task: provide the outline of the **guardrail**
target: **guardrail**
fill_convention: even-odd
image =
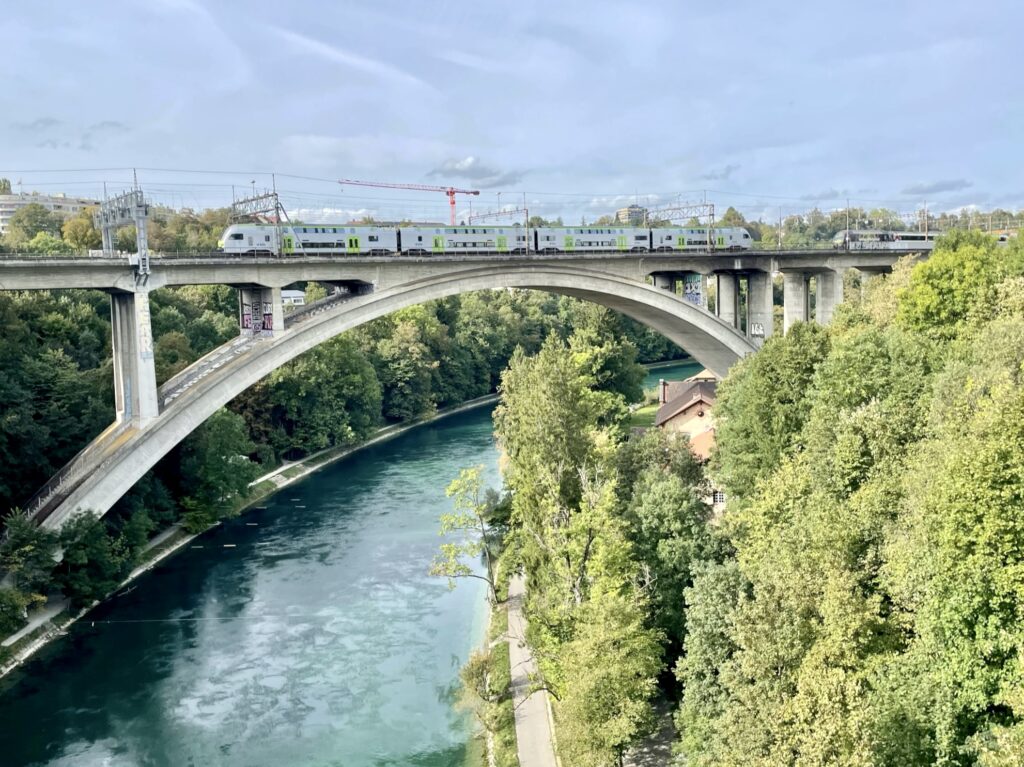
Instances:
[[[115,440],[134,426],[131,422],[115,423],[84,448],[69,461],[40,488],[25,504],[24,511],[33,517],[61,492],[68,483],[78,480],[84,475],[87,463],[86,459],[89,453],[102,448],[106,442]],[[100,470],[114,456],[107,456],[94,471]]]

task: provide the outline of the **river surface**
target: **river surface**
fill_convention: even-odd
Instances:
[[[458,668],[483,638],[487,614],[481,581],[461,581],[454,591],[426,573],[438,545],[438,516],[452,506],[443,489],[461,468],[484,463],[488,485],[500,486],[489,409],[482,408],[420,428],[354,455],[278,493],[259,508],[203,536],[87,617],[7,680],[0,691],[0,763],[5,767],[150,767],[461,766],[471,734],[471,723],[452,706]]]
[[[652,389],[657,385],[660,379],[668,381],[678,381],[697,374],[703,370],[703,366],[692,360],[687,361],[648,370],[642,385],[645,391]]]

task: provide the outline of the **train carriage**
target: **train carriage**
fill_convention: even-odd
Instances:
[[[540,227],[532,230],[533,250],[539,253],[631,251],[645,252],[650,250],[650,230],[645,228],[582,226],[580,227]]]
[[[397,230],[391,227],[369,226],[349,226],[318,224],[284,225],[280,226],[260,224],[236,224],[228,227],[219,244],[224,252],[251,255],[330,255],[347,254],[385,255],[398,253],[398,239]]]
[[[521,253],[526,251],[526,237],[524,229],[520,227],[469,226],[425,227],[403,227],[399,228],[401,252],[409,255],[475,253]]]

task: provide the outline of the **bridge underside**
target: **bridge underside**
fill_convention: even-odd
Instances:
[[[103,514],[168,452],[218,409],[281,365],[338,334],[405,307],[464,292],[498,288],[531,288],[573,296],[613,308],[655,329],[692,354],[697,361],[722,376],[736,360],[756,349],[749,339],[731,324],[665,290],[618,275],[567,264],[526,265],[516,268],[503,264],[456,270],[356,296],[305,313],[285,327],[276,323],[271,338],[237,338],[203,358],[163,386],[157,396],[157,410],[108,429],[58,475],[58,480],[30,511],[45,527],[58,528],[74,514],[87,510]]]

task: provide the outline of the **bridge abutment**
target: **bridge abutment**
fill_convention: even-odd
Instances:
[[[131,422],[144,423],[159,415],[149,297],[146,291],[130,293],[111,293],[112,346],[116,419],[118,423]]]

